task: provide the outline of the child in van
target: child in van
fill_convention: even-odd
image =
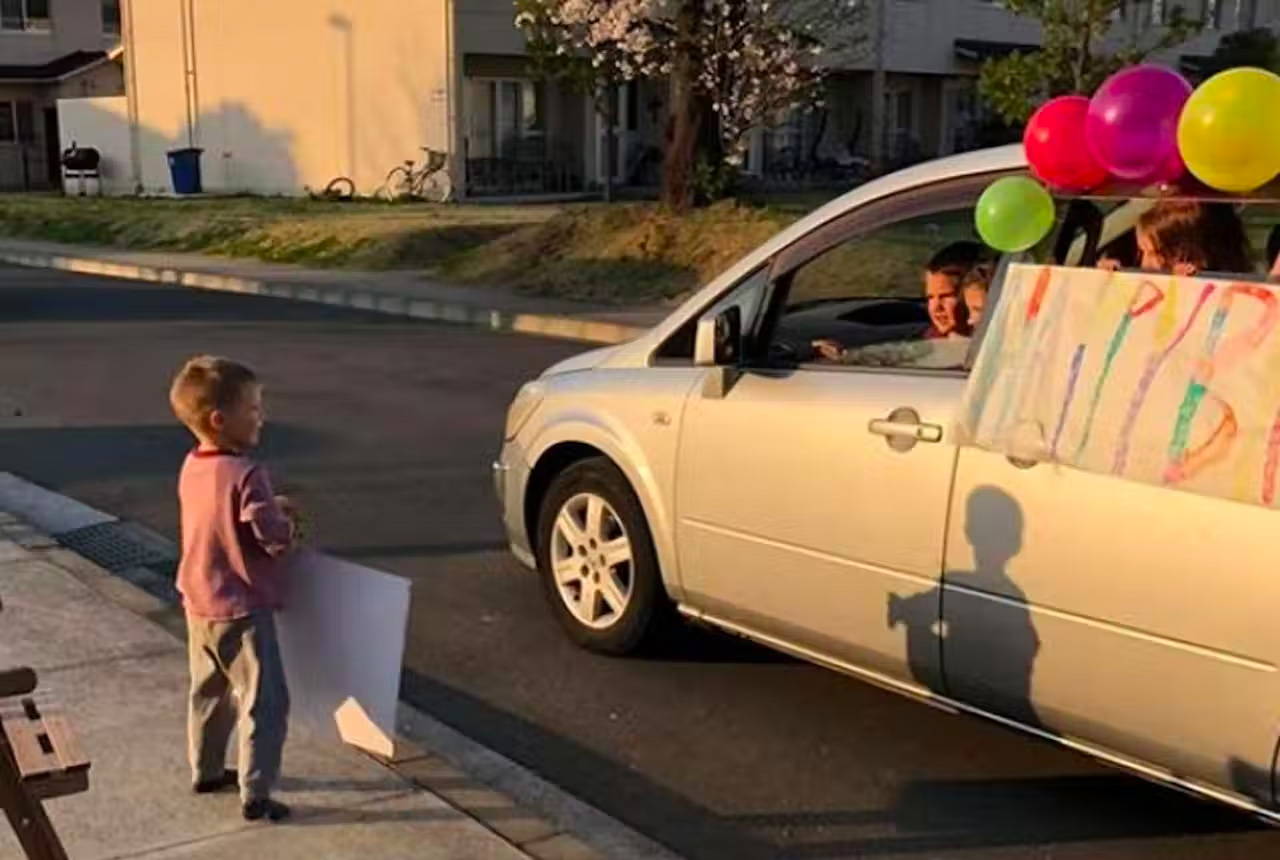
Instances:
[[[1140,216],[1136,231],[1140,266],[1143,270],[1189,276],[1205,271],[1240,274],[1251,274],[1255,272],[1251,251],[1243,223],[1230,204],[1192,201],[1162,201]]]
[[[1129,230],[1114,239],[1101,249],[1098,255],[1096,266],[1101,269],[1112,271],[1123,269],[1136,268],[1138,259],[1138,246],[1134,230]]]
[[[966,313],[965,325],[970,333],[976,333],[982,320],[995,267],[987,263],[980,263],[969,270],[960,281],[961,291]]]

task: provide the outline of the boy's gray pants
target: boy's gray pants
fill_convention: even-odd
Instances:
[[[195,782],[218,779],[224,774],[227,748],[232,729],[238,727],[239,747],[238,766],[241,798],[244,803],[268,797],[278,777],[287,728],[289,699],[273,616],[271,611],[260,611],[239,619],[220,621],[187,616],[189,662],[191,678],[188,727],[189,757]]]

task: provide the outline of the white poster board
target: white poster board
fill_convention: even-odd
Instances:
[[[410,595],[410,582],[404,578],[308,550],[300,550],[289,562],[289,592],[285,609],[277,614],[279,638],[291,700],[291,718],[353,746],[390,758],[394,753],[395,722]]]
[[[959,430],[960,442],[1016,457],[1058,463],[1087,471],[1274,508],[1280,495],[1280,285],[1211,276],[1191,277],[1028,265],[1012,266],[967,387]]]

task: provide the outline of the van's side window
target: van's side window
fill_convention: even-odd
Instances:
[[[986,298],[995,270],[996,254],[980,242],[974,232],[972,203],[953,208],[883,224],[839,243],[787,275],[787,296],[770,344],[773,355],[789,356],[799,363],[950,370],[962,368],[970,348],[970,339],[986,307]]]

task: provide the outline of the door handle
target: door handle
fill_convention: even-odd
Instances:
[[[913,409],[905,407],[894,410],[886,419],[874,419],[869,422],[868,429],[870,433],[886,437],[887,444],[896,451],[906,451],[915,446],[918,442],[935,443],[941,442],[943,437],[943,429],[940,425],[921,423],[918,413]]]
[[[918,423],[914,424],[894,421],[886,419],[877,419],[870,422],[869,429],[871,433],[888,437],[904,437],[924,442],[935,443],[940,442],[942,438],[942,427],[937,425]]]

